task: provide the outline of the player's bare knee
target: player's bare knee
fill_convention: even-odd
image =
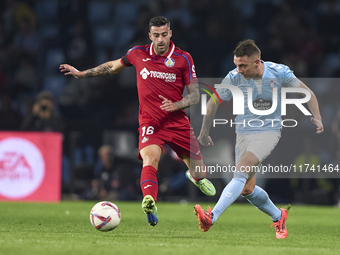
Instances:
[[[156,155],[150,154],[151,155],[147,155],[143,157],[143,164],[146,165],[158,166],[158,164],[160,159],[161,158]]]

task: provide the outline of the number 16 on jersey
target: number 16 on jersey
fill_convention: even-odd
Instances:
[[[142,137],[145,135],[152,135],[154,132],[154,127],[150,126],[146,127],[147,126],[143,126],[142,129]]]

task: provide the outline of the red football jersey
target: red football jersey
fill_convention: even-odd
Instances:
[[[181,110],[172,112],[167,112],[161,109],[162,101],[159,94],[174,102],[182,100],[182,96],[185,86],[197,82],[194,63],[190,54],[180,49],[171,41],[169,46],[169,50],[167,54],[163,56],[159,56],[154,52],[153,45],[136,46],[130,49],[125,56],[121,58],[121,63],[126,66],[135,66],[137,78],[137,86],[139,98],[139,124],[142,125],[146,123],[155,124],[159,124],[163,127],[178,127],[189,123],[185,111]]]

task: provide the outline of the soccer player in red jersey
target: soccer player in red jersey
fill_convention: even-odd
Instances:
[[[79,71],[75,68],[67,64],[60,65],[60,70],[67,75],[72,75],[77,78],[86,78],[111,75],[115,74],[127,67],[132,66],[136,68],[139,103],[139,158],[143,160],[143,167],[140,180],[143,197],[142,207],[147,216],[148,223],[153,226],[158,223],[156,201],[157,203],[158,184],[156,175],[164,144],[168,144],[185,163],[189,169],[185,175],[206,195],[213,196],[216,192],[212,183],[205,178],[205,172],[195,171],[196,167],[204,167],[204,165],[199,146],[184,109],[199,102],[199,92],[194,63],[190,54],[178,48],[170,39],[172,35],[170,28],[170,22],[163,16],[152,18],[149,23],[149,38],[153,42],[149,45],[132,47],[121,59],[107,62],[96,67],[83,71]],[[183,98],[182,95],[186,86],[189,94]]]

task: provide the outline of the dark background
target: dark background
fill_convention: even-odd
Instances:
[[[134,187],[130,190],[135,196],[121,198],[137,199],[142,195],[137,185],[141,166],[137,159],[138,101],[135,80],[135,72],[133,68],[126,69],[119,74],[111,77],[79,80],[61,74],[58,67],[62,63],[68,63],[80,70],[88,69],[107,61],[121,58],[133,45],[148,44],[148,22],[153,16],[164,15],[170,20],[173,33],[172,39],[178,47],[189,52],[194,60],[198,77],[223,77],[234,67],[232,52],[239,40],[253,38],[262,51],[262,59],[288,65],[299,78],[310,78],[308,84],[318,97],[325,127],[325,133],[319,136],[315,135],[315,128],[308,118],[300,115],[293,110],[287,116],[299,118],[298,128],[284,130],[280,144],[266,162],[271,164],[299,162],[322,164],[338,164],[339,133],[338,129],[340,104],[338,98],[340,90],[336,79],[340,74],[340,1],[330,0],[326,1],[306,0],[295,1],[283,0],[250,0],[244,1],[228,0],[136,0],[132,1],[84,0],[26,0],[3,0],[0,4],[0,130],[22,130],[22,122],[31,112],[38,93],[44,90],[52,91],[55,99],[55,109],[63,118],[64,125],[63,162],[63,198],[89,198],[83,195],[91,184],[100,163],[97,152],[102,144],[111,144],[114,149],[116,171],[122,172],[131,179]],[[338,179],[271,179],[262,183],[275,201],[282,202],[336,204],[339,187]],[[196,191],[191,189],[184,177],[185,166],[175,159],[172,153],[166,149],[159,170],[160,188],[160,199],[169,200],[200,196]],[[223,138],[227,145],[220,148],[232,148],[227,153],[233,158],[234,133],[229,130]],[[231,117],[231,104],[226,104],[219,114]],[[225,184],[223,180],[213,180],[219,192]]]

